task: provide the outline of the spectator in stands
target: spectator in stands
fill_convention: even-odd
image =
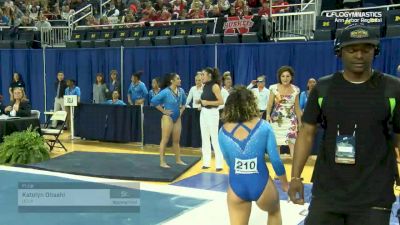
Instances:
[[[151,102],[152,98],[159,94],[160,91],[161,81],[159,77],[155,77],[157,78],[152,79],[152,83],[151,84],[152,88],[149,92],[149,102],[151,105]]]
[[[360,0],[343,0],[343,6],[345,9],[358,8],[362,7],[362,1]]]
[[[8,8],[12,8],[14,6],[14,2],[11,0],[5,0],[4,3],[4,7]]]
[[[0,24],[9,25],[10,21],[9,13],[9,9],[5,8],[7,9],[1,10],[0,16],[1,22],[2,23]]]
[[[223,16],[218,5],[214,5],[212,10],[208,15],[209,18],[217,18]]]
[[[141,17],[140,22],[148,22],[152,21],[151,15],[149,13],[145,13],[143,14],[142,15],[142,19]]]
[[[187,3],[186,2],[185,0],[173,0],[169,3],[172,5],[172,10],[174,15],[175,13],[176,17],[180,17],[180,16],[185,8]]]
[[[185,9],[183,9],[179,15],[180,16],[176,19],[183,20],[187,19],[187,10]]]
[[[245,4],[244,0],[236,0],[233,5],[234,5],[235,11],[236,16],[243,16],[245,5]]]
[[[223,14],[228,14],[229,12],[229,8],[230,10],[231,6],[228,0],[218,0],[217,4],[222,15]]]
[[[64,102],[64,98],[65,90],[67,87],[66,81],[64,79],[64,73],[61,71],[60,70],[57,74],[57,79],[54,85],[56,93],[54,101],[54,106],[53,108],[54,112],[61,111],[59,110],[64,110],[65,112]],[[56,127],[57,123],[56,121],[53,121],[52,126],[53,128]]]
[[[120,96],[118,91],[113,91],[112,94],[112,99],[106,101],[107,104],[118,105],[126,105],[123,101],[119,99],[119,95]]]
[[[33,27],[34,25],[30,17],[24,16],[23,16],[21,20],[20,26],[25,27]]]
[[[40,7],[36,1],[31,5],[29,7],[28,5],[27,12],[29,12],[29,13],[28,17],[32,20],[36,20],[38,17],[40,11]]]
[[[114,3],[111,3],[108,9],[104,12],[103,16],[110,17],[118,17],[120,15],[120,11],[115,7]]]
[[[37,21],[35,25],[36,25],[37,29],[40,31],[49,31],[51,29],[51,25],[47,20],[47,18],[43,15],[45,14],[39,14],[39,21]]]
[[[202,1],[198,0],[193,0],[191,4],[190,5],[190,6],[192,9],[195,4],[197,5],[197,7],[202,8],[203,6],[203,5]]]
[[[10,83],[9,89],[10,99],[12,99],[13,91],[14,89],[19,87],[20,88],[25,89],[25,85],[24,81],[22,77],[19,73],[15,72],[14,71],[12,78],[12,79]]]
[[[268,1],[264,1],[262,4],[262,7],[259,9],[258,14],[260,16],[264,16],[264,15],[269,17],[271,14],[270,6]]]
[[[247,6],[244,7],[243,16],[251,16],[252,14],[252,12],[251,12],[249,7]]]
[[[302,92],[301,92],[299,101],[300,107],[301,110],[304,111],[308,98],[309,94],[316,84],[316,80],[314,78],[310,78],[307,83],[307,90]]]
[[[162,0],[157,0],[155,4],[154,5],[154,9],[157,11],[162,11],[164,8],[164,1]]]
[[[93,15],[89,15],[86,19],[86,25],[91,26],[95,26],[100,24],[95,18]]]
[[[267,107],[266,120],[270,122],[276,136],[279,151],[281,145],[288,145],[290,150],[290,155],[293,156],[294,145],[297,137],[298,128],[301,124],[301,115],[302,113],[299,106],[299,98],[300,90],[297,86],[293,85],[294,71],[290,66],[282,66],[277,73],[278,83],[270,86],[270,92],[269,101]]]
[[[142,14],[147,14],[152,15],[155,11],[155,10],[152,5],[150,1],[147,1],[145,4],[145,6],[143,10],[142,9]]]
[[[117,92],[121,93],[121,84],[118,78],[118,71],[116,70],[111,70],[110,75],[109,93],[113,93],[115,91],[119,91]]]
[[[252,82],[246,87],[252,91],[257,100],[258,109],[259,109],[261,117],[262,119],[265,115],[265,112],[268,104],[270,92],[265,86],[266,86],[266,77],[265,75],[261,75],[257,77],[257,79],[252,81]]]
[[[204,3],[202,10],[204,14],[205,17],[208,18],[212,16],[213,6],[211,0],[205,0]]]
[[[232,6],[229,10],[228,14],[226,16],[228,17],[232,17],[237,16],[235,7]]]
[[[194,4],[192,4],[192,8],[189,11],[187,17],[189,19],[193,19],[204,18],[204,13],[201,9],[201,5],[197,2],[194,2]]]
[[[181,124],[181,116],[185,108],[186,96],[184,90],[180,88],[181,82],[179,75],[175,73],[171,73],[165,77],[162,87],[164,88],[160,93],[153,98],[151,102],[163,115],[161,119],[161,123],[162,135],[160,145],[160,167],[165,168],[170,168],[165,159],[165,148],[169,141],[172,132],[172,140],[173,148],[175,152],[175,158],[176,164],[181,165],[187,165],[182,160],[180,156],[180,144],[179,146],[182,125]]]
[[[195,77],[195,86],[192,86],[189,92],[186,102],[186,107],[191,109],[190,104],[192,101],[192,108],[201,109],[201,102],[200,102],[202,91],[203,93],[203,85],[201,75],[202,77],[202,73],[200,70]]]
[[[158,20],[161,21],[170,21],[172,17],[171,13],[169,12],[167,11],[169,10],[164,9],[161,13],[161,14]],[[163,23],[165,24],[161,24],[164,25],[168,25],[168,23]]]
[[[64,20],[68,20],[69,16],[73,14],[74,12],[74,11],[69,9],[71,8],[67,5],[63,5],[65,6],[62,6],[61,18]],[[90,14],[90,17],[93,17],[93,21],[94,19],[94,17],[92,16]]]
[[[135,14],[138,12],[140,12],[140,6],[139,8],[140,2],[139,4],[136,0],[135,2],[130,4],[129,7],[129,11],[130,11]]]
[[[108,17],[104,16],[100,18],[100,25],[106,25],[110,24],[110,23],[108,19]],[[106,26],[102,27],[102,29],[108,29],[111,27],[109,26]]]
[[[11,101],[9,105],[4,110],[7,115],[14,117],[29,117],[31,114],[31,106],[29,101],[26,96],[23,88],[19,87],[13,89],[13,92],[11,96]]]
[[[109,92],[109,89],[108,89],[106,84],[105,83],[104,77],[102,73],[97,73],[95,82],[93,85],[93,103],[96,104],[104,103],[106,100],[107,93]]]
[[[124,2],[123,4],[122,0],[115,0],[115,7],[119,12],[121,17],[122,16],[125,14],[125,12],[124,14],[126,8]]]
[[[135,18],[131,12],[130,10],[129,13],[128,11],[124,19],[124,23],[133,23],[135,22]],[[132,28],[136,26],[137,25],[131,24],[130,25],[126,25],[127,28]]]
[[[200,124],[202,140],[202,151],[203,165],[202,169],[209,169],[211,162],[211,147],[210,138],[215,153],[216,161],[216,172],[221,171],[223,167],[223,159],[218,140],[219,112],[218,107],[224,103],[221,93],[221,89],[219,83],[219,74],[218,69],[214,68],[204,68],[202,75],[202,80],[204,84],[203,91],[201,98],[201,103],[202,107],[200,115]]]
[[[143,105],[148,94],[148,91],[144,83],[140,80],[142,73],[143,72],[137,72],[133,74],[132,73],[131,80],[132,82],[129,87],[128,92],[128,101],[130,105]]]

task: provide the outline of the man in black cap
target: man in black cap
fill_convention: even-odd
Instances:
[[[393,188],[397,169],[395,161],[394,146],[400,147],[400,82],[397,78],[372,69],[372,64],[375,56],[379,51],[379,37],[370,28],[360,25],[345,28],[341,35],[335,42],[335,52],[342,61],[344,70],[328,76],[321,78],[309,97],[302,119],[302,125],[295,145],[293,162],[292,177],[289,190],[289,198],[296,204],[304,204],[304,192],[301,174],[310,152],[318,123],[321,123],[324,133],[314,170],[312,196],[308,214],[304,225],[384,225],[389,224],[392,205],[395,200]]]

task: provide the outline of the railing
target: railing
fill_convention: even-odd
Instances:
[[[134,23],[122,23],[114,24],[98,25],[94,25],[86,26],[88,25],[80,26],[76,26],[75,30],[76,29],[94,29],[98,28],[111,29],[121,27],[125,27],[123,28],[130,27],[143,27],[145,24],[145,22],[136,22]],[[180,20],[160,21],[155,21],[147,22],[151,25],[149,26],[154,26],[157,24],[171,25],[175,23],[192,22],[202,22],[206,23],[208,21],[213,21],[214,23],[213,30],[213,34],[215,34],[216,28],[216,26],[218,18],[202,18],[200,19],[192,19]]]
[[[308,7],[312,6],[313,4],[315,8],[314,9],[315,12],[317,12],[318,0],[311,0],[307,3],[304,3],[304,0],[301,0],[302,4],[300,11],[303,12],[308,9]]]
[[[321,16],[331,16],[328,14],[332,14],[335,13],[335,14],[343,12],[361,11],[368,11],[377,9],[377,10],[381,9],[385,9],[388,11],[391,9],[395,8],[400,7],[400,4],[393,4],[391,5],[385,5],[381,6],[367,7],[357,8],[347,9],[329,10],[325,10],[321,12]]]
[[[273,9],[276,8],[293,8],[298,9],[294,11],[301,12],[303,12],[307,10],[310,6],[314,6],[314,12],[317,12],[317,0],[311,0],[308,2],[304,2],[304,0],[301,0],[301,3],[297,4],[279,5],[272,5],[272,0],[270,3],[270,8],[271,14],[279,14],[282,12],[277,13],[273,13]],[[288,12],[283,12],[286,13]]]
[[[274,37],[274,41],[289,40],[307,40],[312,39],[313,35],[313,30],[315,30],[315,12],[309,12],[286,13],[278,14],[272,14],[271,17],[273,22],[272,22]]]
[[[65,41],[70,40],[71,34],[71,30],[69,27],[63,26],[53,26],[50,28],[42,28],[41,31],[41,39],[42,47],[65,47]]]
[[[17,28],[21,30],[29,30],[38,31],[38,28],[35,26],[30,26],[24,27],[26,26],[22,26]],[[12,27],[8,26],[0,26],[0,31],[3,31],[3,29],[9,29]]]
[[[103,2],[103,0],[100,0],[100,16],[104,15],[103,14],[103,7],[110,2],[112,1],[110,0],[106,0],[108,1]]]
[[[68,26],[72,29],[74,25],[85,18],[90,15],[93,15],[93,6],[90,4],[87,5],[81,9],[77,11],[68,17]],[[80,15],[78,14],[84,13],[83,15],[76,19],[75,20],[75,16]],[[87,11],[86,13],[83,11]]]

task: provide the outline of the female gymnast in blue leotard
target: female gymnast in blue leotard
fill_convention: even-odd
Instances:
[[[248,224],[251,208],[252,201],[256,201],[260,209],[268,212],[268,225],[282,224],[279,202],[279,196],[276,188],[269,175],[268,169],[265,162],[265,154],[267,153],[274,169],[280,180],[284,191],[288,190],[288,182],[286,176],[285,169],[277,151],[276,144],[276,140],[272,129],[269,123],[259,118],[259,111],[257,106],[256,99],[252,92],[243,86],[238,86],[233,89],[226,102],[222,117],[224,124],[219,133],[219,143],[225,159],[229,167],[228,207],[229,211],[231,225],[241,225]]]
[[[166,163],[165,158],[165,149],[170,137],[172,132],[173,146],[174,151],[175,149],[175,155],[176,163],[182,165],[187,165],[181,160],[180,153],[180,144],[179,146],[181,131],[181,115],[185,109],[186,97],[184,90],[180,88],[181,82],[179,75],[175,73],[171,73],[166,76],[162,86],[164,88],[158,95],[154,96],[151,100],[151,104],[155,106],[158,110],[162,112],[163,114],[161,121],[162,137],[160,145],[160,166],[164,168],[170,168],[170,166]]]

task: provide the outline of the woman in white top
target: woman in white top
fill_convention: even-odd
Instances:
[[[202,92],[203,92],[203,85],[201,77],[202,73],[202,72],[199,71],[195,77],[195,86],[191,87],[191,88],[188,95],[186,103],[186,108],[190,108],[189,104],[192,102],[192,107],[200,110],[201,108],[200,100]]]
[[[223,87],[221,89],[221,93],[223,100],[224,104],[219,106],[218,108],[219,110],[223,109],[226,101],[229,95],[232,90],[232,77],[230,72],[229,71],[225,71],[222,77],[222,83]]]
[[[292,84],[294,75],[294,70],[288,66],[282,66],[278,71],[278,83],[270,86],[270,93],[269,102],[268,102],[266,119],[270,122],[276,136],[278,148],[278,152],[281,145],[288,145],[289,147],[291,156],[293,156],[294,145],[297,137],[297,133],[298,129],[301,125],[301,112],[299,104],[299,97],[300,89],[296,86]]]
[[[266,82],[266,77],[265,75],[261,75],[257,77],[257,80],[253,80],[247,87],[247,89],[251,89],[257,100],[258,108],[260,111],[261,117],[264,117],[268,102],[269,98],[270,92],[265,86]],[[253,88],[256,84],[258,86],[254,88]]]

